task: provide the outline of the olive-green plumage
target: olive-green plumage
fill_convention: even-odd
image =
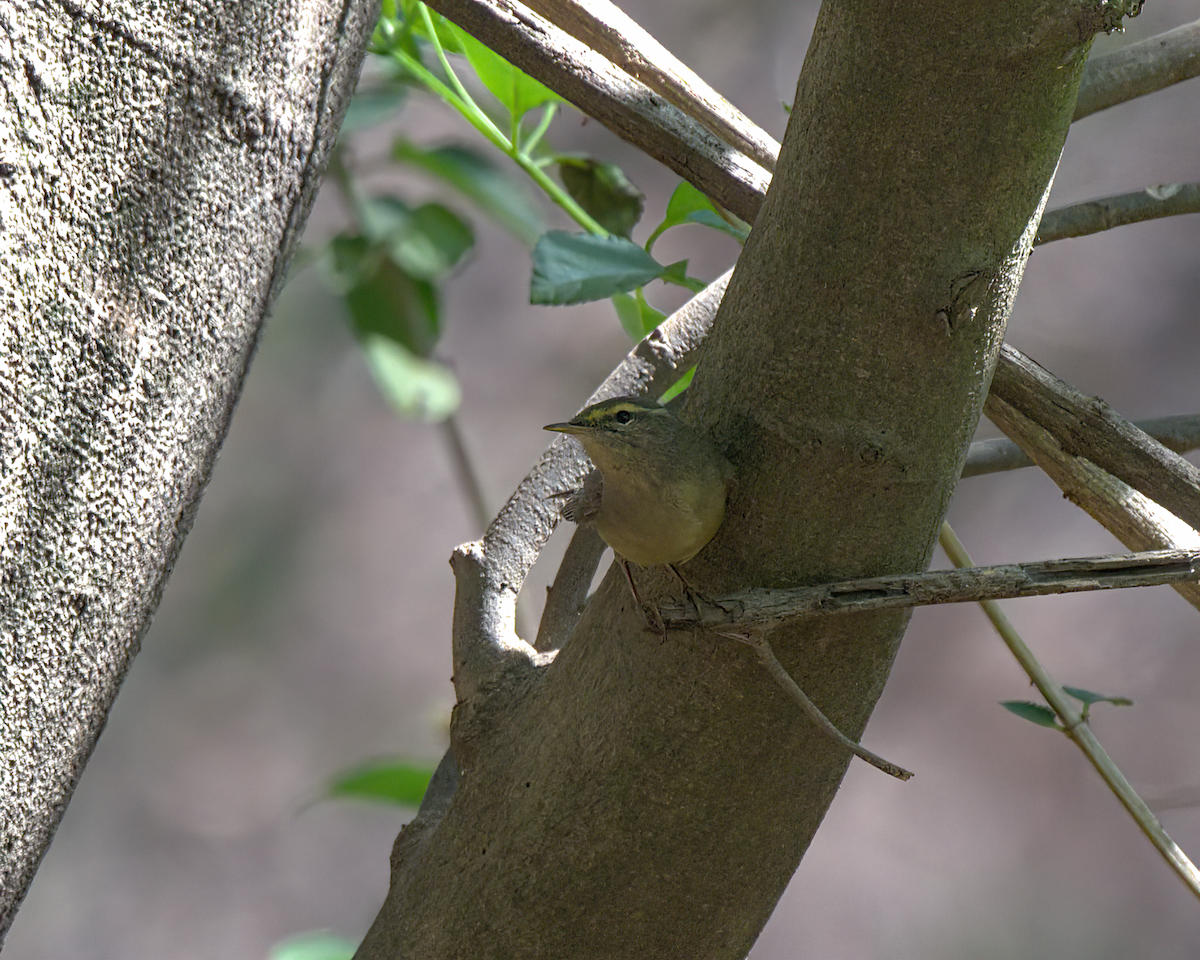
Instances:
[[[547,425],[544,429],[574,435],[597,467],[567,502],[562,515],[579,523],[593,523],[600,536],[620,557],[643,566],[683,563],[692,558],[713,538],[722,522],[733,470],[716,445],[658,402],[634,397],[620,397],[593,404],[568,422]]]

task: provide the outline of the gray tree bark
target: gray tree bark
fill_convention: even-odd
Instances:
[[[822,9],[806,58],[774,180],[724,300],[684,412],[718,439],[738,469],[738,485],[718,538],[685,570],[690,582],[708,597],[751,586],[797,586],[925,569],[985,396],[1006,322],[1065,138],[1091,36],[1102,27],[1097,5],[1069,0],[913,4],[880,0],[829,0]],[[611,571],[567,642],[548,665],[512,637],[492,643],[495,671],[487,683],[455,644],[458,694],[450,751],[461,773],[453,799],[429,804],[396,841],[390,894],[359,952],[359,957],[744,957],[762,929],[838,788],[850,757],[804,719],[744,645],[711,633],[674,631],[663,641],[646,632],[619,573]],[[769,641],[792,676],[840,730],[858,738],[881,691],[908,617],[891,612],[819,620],[774,631]],[[469,577],[461,577],[455,634],[472,629]],[[650,570],[640,580],[649,598],[671,592],[671,579]],[[904,789],[881,776],[879,789]]]
[[[218,2],[160,6],[17,0],[0,7],[0,743],[0,939],[5,933],[60,819],[161,595],[220,446],[265,314],[284,280],[377,17],[376,0],[300,0],[232,5]]]

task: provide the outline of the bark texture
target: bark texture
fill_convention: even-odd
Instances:
[[[0,938],[6,932],[65,808],[150,620],[223,438],[264,314],[281,286],[357,75],[376,15],[374,0],[286,0],[282,3],[154,5],[18,0],[0,7],[0,732],[4,746],[0,772]]]
[[[739,483],[720,533],[684,572],[709,597],[751,586],[791,586],[924,570],[983,402],[1007,318],[1066,134],[1093,26],[1091,6],[1062,0],[923,4],[861,0],[829,0],[822,9],[804,66],[775,178],[720,310],[685,413],[710,430],[738,468]],[[646,632],[619,572],[613,570],[548,668],[531,662],[459,695],[451,747],[461,773],[453,800],[432,805],[396,841],[391,891],[358,956],[365,958],[538,957],[745,957],[798,864],[844,774],[849,755],[815,730],[760,666],[750,646],[710,633],[673,631],[664,640]],[[907,616],[890,613],[852,615],[776,630],[769,641],[800,686],[843,731],[858,738],[883,686]],[[669,593],[673,581],[657,571],[639,573],[643,597]],[[904,789],[880,776],[880,789]]]

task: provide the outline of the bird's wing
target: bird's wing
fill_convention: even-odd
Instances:
[[[586,477],[582,487],[569,496],[562,510],[562,517],[578,524],[585,524],[593,521],[600,509],[603,491],[603,480],[599,469],[593,469]]]

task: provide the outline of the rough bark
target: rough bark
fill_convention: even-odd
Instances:
[[[6,932],[76,784],[147,626],[216,457],[265,313],[284,279],[377,16],[373,0],[159,6],[18,0],[0,8],[0,531],[0,796],[0,937]]]
[[[686,411],[721,443],[738,469],[739,483],[718,538],[685,569],[691,584],[709,596],[752,586],[794,586],[925,569],[983,401],[1008,315],[1068,127],[1096,10],[1067,0],[923,5],[875,0],[834,0],[823,6],[800,80],[774,181],[721,308]],[[646,632],[619,573],[611,571],[569,639],[548,668],[533,661],[459,694],[451,747],[462,773],[453,799],[433,805],[396,841],[391,891],[359,954],[363,957],[745,957],[790,878],[840,783],[850,756],[814,730],[757,662],[750,647],[710,633],[673,631],[663,640]],[[904,613],[854,615],[777,630],[770,643],[808,695],[845,733],[858,737],[881,690],[906,621]],[[653,597],[673,589],[669,577],[645,570],[642,594]],[[904,789],[881,777],[879,789]]]

